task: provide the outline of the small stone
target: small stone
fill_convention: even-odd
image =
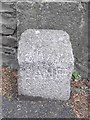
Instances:
[[[0,32],[0,34],[7,35],[12,35],[14,32],[14,30],[9,28],[7,28],[3,25],[1,26],[0,27],[1,27]]]
[[[15,47],[14,48],[18,46],[17,39],[15,37],[9,36],[1,36],[0,34],[0,44],[4,46],[13,47],[11,48]]]
[[[6,46],[2,46],[2,51],[7,54],[10,54],[15,55],[16,54],[16,50],[13,48]]]
[[[5,4],[4,2],[0,2],[0,12],[11,12],[11,13],[15,11],[8,5],[10,4]]]
[[[17,20],[14,18],[5,18],[1,16],[3,15],[0,15],[0,24],[1,28],[3,25],[7,28],[16,29],[17,24]]]
[[[2,18],[2,16],[0,16],[0,26],[4,25],[5,27],[13,29],[16,29],[17,23],[16,19],[15,18],[11,18],[7,19]]]
[[[9,13],[5,12],[7,13],[4,12],[0,14],[3,16],[1,17],[8,18],[16,18],[16,14],[15,16],[13,12],[12,14],[10,13]]]
[[[61,30],[45,30],[27,29],[21,36],[21,38],[19,42],[18,53],[18,60],[20,68],[19,73],[18,86],[18,90],[19,94],[20,94],[37,97],[37,96],[45,98],[48,98],[61,100],[65,100],[69,99],[70,95],[70,81],[74,67],[74,59],[72,51],[72,49],[69,36],[67,33]]]
[[[2,56],[2,59],[0,60],[1,63],[1,62],[3,67],[6,67],[6,66],[12,68],[12,69],[18,69],[19,66],[18,66],[18,61],[17,61],[16,55],[12,55],[12,54],[7,54],[3,52],[1,53],[0,51],[0,56]],[[2,61],[1,60],[2,60]]]

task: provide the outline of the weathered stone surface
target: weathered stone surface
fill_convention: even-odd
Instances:
[[[74,51],[75,63],[75,69],[79,72],[83,79],[84,78],[88,78],[88,41],[88,14],[87,16],[88,10],[88,6],[87,8],[88,3],[83,3],[85,2],[80,3],[76,3],[70,2],[72,3],[62,2],[56,3],[52,2],[44,3],[39,3],[21,2],[20,4],[20,1],[17,5],[17,9],[19,12],[19,14],[17,14],[17,19],[19,19],[20,23],[20,24],[17,31],[18,31],[19,35],[20,35],[27,29],[47,29],[62,30],[66,31],[70,36],[72,45]]]
[[[0,15],[0,26],[4,25],[5,27],[13,29],[16,29],[17,24],[17,20],[14,18],[5,18],[1,16],[3,15]]]
[[[11,6],[9,4],[6,3],[2,3],[2,5],[1,5],[2,7],[1,7],[1,11],[2,13],[0,13],[0,27],[2,27],[3,30],[6,27],[7,29],[16,29],[17,26],[17,19],[15,17],[13,18],[13,14],[11,18],[10,16],[12,13],[16,13],[16,11],[13,9],[13,7],[11,8]],[[8,13],[6,17],[6,14],[4,15],[4,13]],[[12,12],[11,12],[12,9]],[[6,30],[9,31],[9,30]],[[8,16],[8,15],[10,15]],[[2,14],[3,13],[3,14]],[[4,28],[3,27],[4,27]],[[5,31],[4,31],[5,32]]]
[[[17,59],[15,55],[9,54],[7,52],[7,54],[3,52],[0,52],[0,56],[2,56],[2,60],[1,63],[2,61],[2,66],[7,67],[9,67],[13,69],[18,69],[19,68]]]
[[[20,76],[18,80],[18,87],[19,94],[21,94],[31,96],[39,96],[41,97],[54,99],[65,100],[69,99],[70,95],[70,81],[73,69],[74,69],[74,61],[71,44],[69,40],[70,39],[68,34],[65,32],[61,30],[42,30],[30,29],[26,31],[21,35],[21,40],[19,41],[18,56],[18,60],[20,67],[19,74]]]
[[[1,27],[0,32],[2,34],[8,35],[9,34],[10,35],[11,33],[12,35],[17,26],[17,20],[14,18],[5,18],[1,16],[3,15],[0,15],[0,29]]]
[[[14,32],[14,30],[6,27],[3,25],[0,26],[2,29],[0,29],[0,34],[7,35],[12,35]]]
[[[11,13],[15,11],[7,4],[2,3],[5,1],[3,1],[1,2],[0,0],[0,12],[8,12]]]
[[[3,52],[8,54],[15,55],[16,54],[16,50],[15,49],[10,47],[2,46],[2,50]]]
[[[18,31],[16,31],[17,25],[16,15],[16,11],[15,9],[16,7],[14,3],[7,3],[9,2],[1,3],[0,1],[0,29],[1,27],[0,32],[0,56],[2,57],[0,62],[2,63],[2,66],[6,66],[16,69],[18,69],[18,63],[16,55],[17,47],[18,47],[17,40],[17,34],[14,34]]]
[[[3,38],[0,34],[0,45],[6,46],[9,47],[13,47],[11,48],[15,47],[14,48],[18,46],[17,39],[15,37],[9,36],[3,36]]]
[[[2,15],[2,17],[7,18],[16,18],[15,12],[11,13],[3,12]]]

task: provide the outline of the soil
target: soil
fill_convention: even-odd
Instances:
[[[2,68],[2,96],[5,96],[9,98],[10,97],[15,97],[17,93],[17,72],[18,71],[7,68]]]
[[[90,81],[88,80],[80,80],[78,81],[73,81],[72,80],[71,85],[74,90],[74,91],[71,92],[71,95],[70,104],[73,110],[73,111],[75,114],[77,118],[89,118],[90,113],[89,115],[90,112],[89,107],[90,102],[89,99],[89,89],[88,89],[90,85]]]

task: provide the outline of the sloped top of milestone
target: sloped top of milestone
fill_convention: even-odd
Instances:
[[[37,29],[29,29],[27,30],[23,33],[22,33],[19,43],[18,54],[18,58],[19,64],[25,62],[30,62],[47,61],[53,61],[54,63],[58,61],[58,62],[62,61],[61,62],[65,61],[68,62],[72,62],[72,64],[74,60],[73,55],[72,48],[69,35],[65,31],[61,30],[53,30]]]

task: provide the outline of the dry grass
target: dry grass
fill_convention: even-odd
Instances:
[[[70,100],[71,106],[73,110],[73,111],[75,114],[77,118],[89,118],[89,111],[90,113],[89,106],[89,96],[88,89],[90,85],[90,81],[88,80],[80,80],[78,81],[72,81],[72,83],[71,84],[74,89],[79,89],[77,91],[73,91],[71,94],[71,99]]]
[[[17,71],[16,70],[12,70],[8,68],[2,68],[2,95],[8,97],[8,98],[11,97],[15,96],[17,93]]]

